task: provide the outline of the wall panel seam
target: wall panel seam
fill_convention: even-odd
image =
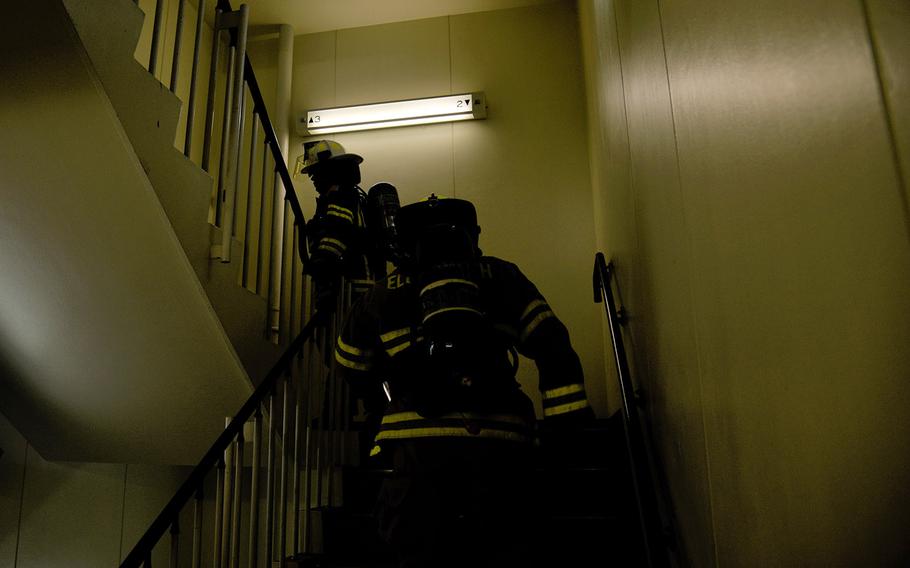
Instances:
[[[125,528],[125,519],[126,499],[128,472],[128,464],[124,464],[123,484],[123,488],[121,506],[120,538],[118,558],[120,560],[124,559],[123,552],[123,548]]]
[[[630,137],[629,115],[625,84],[625,71],[623,65],[623,51],[618,18],[617,1],[614,5],[613,16],[620,76],[620,84],[623,100],[623,116],[626,129],[625,135],[628,154],[627,170],[628,180],[628,187],[631,199],[633,232],[635,239],[635,259],[641,259],[641,235],[637,199],[633,160],[633,155]],[[650,357],[644,357],[645,376],[649,378],[653,376]],[[633,355],[637,353],[634,342],[635,334],[630,333],[630,339],[633,343],[632,348]],[[635,362],[638,369],[642,367],[638,362],[637,356]],[[640,296],[636,297],[641,300]]]
[[[867,0],[860,0],[868,40],[876,73],[876,82],[882,107],[898,184],[899,196],[904,215],[904,223],[908,238],[910,241],[910,203],[908,203],[908,194],[905,173],[903,169],[894,122],[893,110],[884,83],[883,68],[881,60],[881,49],[876,35],[873,29]]]
[[[682,221],[688,255],[687,283],[691,305],[691,315],[693,322],[693,339],[695,344],[698,388],[703,437],[708,504],[711,527],[711,543],[714,554],[714,566],[718,565],[717,527],[714,506],[714,498],[707,424],[704,407],[703,364],[699,333],[698,303],[693,284],[692,272],[694,264],[693,260],[694,256],[686,210],[682,176],[676,113],[673,97],[667,49],[661,0],[656,0],[661,46],[663,53],[671,122],[673,131],[677,176],[677,189],[680,195]]]
[[[25,492],[25,487],[27,476],[27,463],[30,444],[26,443],[24,452],[22,470],[22,476],[20,486],[20,494],[18,516],[16,526],[16,536],[14,554],[13,567],[16,568],[18,565],[18,557],[21,539],[21,529]]]

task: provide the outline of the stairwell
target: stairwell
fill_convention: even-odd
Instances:
[[[259,275],[271,271],[252,268],[258,275],[252,287],[244,277],[252,263],[263,263],[268,247],[255,240],[255,233],[263,234],[263,220],[232,239],[232,257],[243,261],[225,263],[213,253],[213,244],[221,241],[220,229],[212,225],[214,178],[176,147],[182,102],[133,57],[145,15],[131,0],[62,0],[120,125],[164,211],[183,252],[246,373],[254,381],[262,377],[288,345],[292,332],[284,330],[277,345],[269,339],[269,301],[262,292],[269,288]],[[621,424],[611,419],[579,434],[560,434],[543,429],[540,458],[534,473],[538,494],[528,497],[537,501],[543,519],[538,537],[544,545],[543,557],[549,566],[583,566],[609,546],[617,555],[616,566],[642,566],[640,535],[629,488],[629,472],[622,446]],[[290,476],[304,475],[303,486],[314,493],[295,514],[306,520],[301,527],[280,515],[273,520],[306,544],[286,551],[300,566],[394,566],[390,551],[377,540],[370,514],[381,480],[390,473],[385,467],[350,457],[357,451],[351,438],[347,454],[321,462],[331,442],[320,440],[311,464],[309,444],[305,461],[294,454]],[[243,434],[224,457],[216,479],[210,476],[204,484],[207,497],[199,496],[197,506],[205,517],[220,519],[217,509],[225,504],[223,523],[204,533],[206,542],[230,531],[250,532],[250,524],[228,518],[233,508],[239,511],[260,466],[238,452],[245,444]],[[306,401],[306,417],[314,407],[317,417],[304,418],[306,436],[344,437],[349,424],[341,403],[342,392],[332,385],[332,398],[320,391]],[[280,454],[287,456],[286,443],[300,444],[286,427],[293,415],[289,403],[311,394],[308,385],[290,395],[285,389],[282,410],[269,405],[265,418],[274,429],[283,423],[281,431],[268,433],[270,461],[272,440],[281,440]],[[300,269],[293,257],[288,275],[290,305],[302,308],[304,291],[291,274]],[[231,558],[246,557],[250,551],[233,536]],[[282,471],[280,500],[292,501],[286,474]],[[225,495],[233,490],[242,498],[234,506]],[[179,515],[183,525],[190,524],[188,509]],[[249,248],[257,251],[252,262],[245,254]],[[293,329],[296,315],[283,317]],[[325,416],[333,424],[313,424]],[[284,257],[291,256],[291,247],[283,247]],[[265,532],[264,539],[273,540],[275,536]],[[237,217],[251,214],[241,209]],[[339,411],[325,411],[329,404]]]

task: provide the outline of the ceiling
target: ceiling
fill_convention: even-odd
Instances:
[[[245,0],[250,7],[251,25],[258,27],[281,24],[290,24],[294,29],[295,35],[450,15],[496,10],[548,3],[556,0]]]

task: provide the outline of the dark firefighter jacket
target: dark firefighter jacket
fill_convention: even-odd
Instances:
[[[510,375],[511,394],[496,401],[491,411],[483,414],[457,411],[430,418],[419,415],[410,403],[407,392],[402,392],[399,385],[408,383],[401,379],[430,380],[423,363],[417,286],[408,277],[395,273],[379,282],[354,305],[337,340],[335,355],[340,371],[357,396],[373,397],[385,380],[391,385],[392,400],[384,415],[376,441],[380,446],[389,440],[434,437],[480,437],[528,443],[534,441],[535,415],[530,401]],[[545,419],[582,411],[589,412],[580,362],[570,343],[568,332],[537,289],[514,264],[492,257],[481,257],[480,262],[480,279],[481,301],[496,330],[522,354],[534,360],[538,368]]]
[[[315,215],[308,225],[308,234],[310,238],[311,262],[316,269],[342,274],[347,277],[355,292],[363,292],[373,285],[368,259],[367,241],[363,207],[359,187],[340,187],[336,186],[318,198]]]

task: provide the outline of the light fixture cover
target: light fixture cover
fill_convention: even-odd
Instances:
[[[304,136],[340,132],[404,126],[486,118],[486,112],[484,92],[469,92],[461,94],[361,105],[310,110],[298,118],[297,133]]]

